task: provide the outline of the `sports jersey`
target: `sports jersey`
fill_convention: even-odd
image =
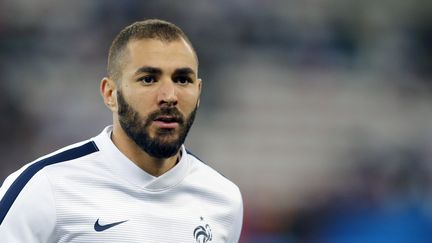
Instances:
[[[61,242],[84,243],[88,242],[143,243],[195,243],[238,242],[242,226],[243,208],[241,195],[237,186],[191,154],[182,146],[182,156],[174,167],[159,177],[154,177],[141,169],[118,150],[111,140],[112,126],[108,126],[96,137],[66,147],[26,165],[8,177],[0,189],[0,243],[40,243]]]

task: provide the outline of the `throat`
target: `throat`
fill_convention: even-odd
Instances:
[[[170,170],[174,167],[180,162],[182,154],[181,149],[178,153],[171,157],[167,158],[155,158],[150,156],[146,153],[141,150],[139,150],[140,152],[132,159],[131,160],[140,168],[146,172],[153,176],[158,177],[164,174]]]
[[[164,174],[170,170],[174,167],[180,162],[181,156],[181,152],[179,152],[179,153],[172,157],[163,159],[153,158],[147,163],[143,161],[136,163],[139,167],[148,173],[153,176],[158,177]]]

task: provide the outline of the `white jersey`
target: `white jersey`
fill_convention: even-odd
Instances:
[[[8,177],[0,189],[0,242],[5,243],[43,243],[56,242],[89,243],[99,242],[132,243],[207,243],[238,242],[241,230],[243,213],[242,199],[238,187],[182,148],[182,157],[175,167],[159,177],[155,177],[143,171],[120,152],[110,139],[112,127],[107,127],[101,134],[89,140],[69,146],[39,159],[25,166]]]

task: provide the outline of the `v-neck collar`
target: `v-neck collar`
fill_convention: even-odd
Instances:
[[[159,191],[170,188],[180,183],[187,174],[190,166],[186,150],[183,144],[181,147],[181,158],[175,166],[165,173],[157,177],[151,175],[139,167],[119,150],[111,140],[112,126],[107,126],[100,134],[93,139],[103,155],[103,162],[113,173],[117,175],[123,180],[125,180],[134,185],[142,189],[153,191]]]

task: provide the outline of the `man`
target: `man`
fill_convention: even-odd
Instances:
[[[0,241],[6,243],[53,242],[137,242],[171,243],[238,242],[241,229],[243,212],[241,195],[237,186],[200,161],[186,150],[183,143],[192,124],[198,107],[202,83],[198,76],[198,63],[197,56],[189,40],[177,26],[161,20],[148,20],[132,24],[121,31],[114,40],[109,51],[108,64],[108,77],[102,79],[100,89],[105,104],[113,112],[113,125],[105,128],[102,133],[90,139],[64,148],[30,163],[8,177],[0,188]]]

